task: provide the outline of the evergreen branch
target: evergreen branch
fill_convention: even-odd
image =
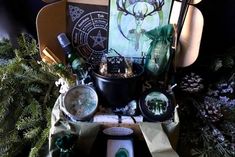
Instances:
[[[9,40],[10,39],[2,39],[0,42],[0,58],[9,59],[13,58],[15,55],[12,45]]]
[[[32,128],[36,126],[39,126],[41,122],[41,117],[43,117],[42,110],[41,106],[37,100],[33,98],[32,98],[28,100],[30,104],[24,108],[23,113],[22,111],[20,118],[19,116],[19,120],[16,123],[16,128],[19,130],[24,130]]]
[[[49,132],[49,130],[51,129],[47,128],[45,129],[44,129],[40,136],[40,138],[33,148],[32,148],[30,152],[29,157],[39,157],[39,154],[38,154],[40,150],[46,141],[48,140]]]
[[[5,146],[3,145],[15,143],[22,142],[20,139],[20,138],[17,131],[16,130],[13,130],[9,131],[10,132],[0,134],[0,146]]]
[[[52,83],[53,82],[55,81],[50,80],[50,77],[46,77],[44,74],[40,73],[38,73],[36,78],[35,76],[31,77],[36,81],[34,82],[37,82],[47,85]]]
[[[37,84],[31,84],[30,86],[29,84],[28,91],[28,92],[37,93],[42,93],[43,91],[42,87],[41,89]]]
[[[0,143],[4,144],[3,146],[0,144],[0,156],[4,156],[8,157],[17,156],[25,146],[30,146],[34,148],[30,154],[37,154],[37,152],[47,139],[50,125],[50,115],[51,109],[58,95],[58,89],[54,87],[55,82],[58,78],[58,74],[43,68],[41,64],[38,64],[36,60],[39,53],[36,41],[23,35],[19,40],[19,48],[14,50],[12,48],[12,54],[15,54],[15,58],[11,59],[6,65],[0,67],[0,116]],[[45,128],[47,133],[44,136]],[[0,51],[1,49],[1,41],[0,43]],[[41,141],[42,138],[45,141]],[[18,136],[23,134],[23,136]],[[27,154],[27,152],[22,154]]]
[[[8,113],[3,121],[1,121],[0,126],[1,124],[1,129],[5,131],[3,132],[7,132],[11,130],[15,129],[15,124],[23,110],[23,107],[10,106],[8,109],[9,111],[9,113]]]
[[[52,109],[51,109],[47,107],[46,109],[46,113],[47,127],[50,128],[51,126],[51,115]]]
[[[25,58],[29,56],[32,58],[30,59],[34,59],[34,56],[39,54],[38,47],[35,39],[34,39],[28,35],[26,34],[22,34],[18,39],[19,49],[21,52],[25,52],[24,53],[20,53],[19,52],[18,57],[23,58]]]
[[[232,155],[232,151],[231,153],[228,149],[224,148],[225,147],[220,144],[222,143],[217,143],[215,146],[215,150],[218,150],[215,152],[219,152],[220,154],[220,156],[229,157],[233,156]]]
[[[45,78],[49,78],[53,80],[52,81],[58,80],[59,78],[58,74],[54,71],[53,72],[50,68],[49,70],[50,65],[46,65],[49,67],[47,68],[43,67],[43,63],[42,65],[40,61],[39,63],[41,67],[42,66],[40,70],[39,68],[39,72],[44,75]],[[46,73],[44,72],[47,71]]]
[[[25,141],[20,141],[22,142],[14,143],[7,144],[1,147],[0,145],[0,153],[1,157],[14,157],[18,155],[19,153],[23,153],[21,151],[23,147],[21,143]]]
[[[53,88],[54,84],[50,84],[48,88],[45,96],[43,102],[43,106],[46,106],[47,103],[50,98],[50,94]]]
[[[4,76],[9,75],[13,75],[15,73],[22,71],[21,67],[19,66],[21,61],[20,59],[16,58],[9,60],[9,64],[7,66],[1,67],[1,71],[6,75]]]
[[[47,114],[47,110],[48,112],[46,105],[47,107],[48,100],[49,100],[51,95],[50,94],[53,88],[54,84],[49,84],[49,86],[45,95],[44,100],[43,98],[42,111],[42,115],[46,115]],[[42,120],[44,121],[48,120],[44,116]]]
[[[39,135],[41,131],[41,128],[40,127],[36,127],[34,128],[28,129],[22,134],[24,134],[24,138],[31,141],[37,140],[36,139]]]
[[[26,74],[28,73],[18,74],[20,73],[15,74],[15,77],[21,80],[22,80],[23,85],[24,84],[29,83],[40,83],[46,85],[46,84],[50,84],[50,81],[46,80],[42,78],[41,78],[40,74],[39,74],[36,72],[32,72],[32,74],[30,75]]]
[[[31,66],[30,68],[30,64],[27,65],[27,61],[25,64],[24,60],[22,60],[20,65],[22,70],[28,73],[30,73],[34,71],[34,70]]]
[[[49,65],[41,61],[40,63],[42,66],[42,70],[50,72],[52,74],[58,75],[57,76],[56,80],[57,80],[62,77],[63,78],[65,78],[67,82],[71,85],[75,83],[75,79],[72,74],[69,68],[61,64]]]
[[[3,104],[5,103],[1,104],[2,106],[0,108],[0,126],[5,119],[9,113],[9,111],[8,107]]]
[[[24,117],[26,118],[21,118],[21,119],[17,121],[16,126],[17,130],[22,130],[29,129],[33,127],[37,126],[41,123],[40,122],[38,119],[30,117]]]
[[[0,151],[1,157],[10,157],[9,154],[9,150],[12,148],[13,144],[11,143],[12,144],[8,144],[2,145],[0,147]]]
[[[32,118],[37,119],[39,119],[40,116],[43,116],[42,113],[41,105],[40,104],[38,100],[37,100],[33,97],[31,98],[30,98],[27,100],[29,105],[25,107],[25,108],[22,114],[21,115],[22,117],[29,116]]]
[[[21,148],[21,144],[19,144],[23,142],[18,135],[17,131],[16,130],[12,130],[6,133],[1,135],[0,138],[0,152],[1,156],[11,157],[17,155],[15,154],[19,153],[19,151]]]

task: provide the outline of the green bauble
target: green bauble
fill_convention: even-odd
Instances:
[[[170,52],[172,42],[173,32],[173,25],[169,24],[161,27],[158,27],[145,33],[145,34],[148,38],[152,40],[150,44],[150,46],[148,50],[147,57],[145,65],[146,69],[150,74],[154,76],[158,76],[159,75],[165,71],[168,64],[169,64]]]

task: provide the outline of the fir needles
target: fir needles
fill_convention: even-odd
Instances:
[[[38,154],[41,148],[48,138],[50,123],[50,114],[55,101],[59,94],[55,82],[60,77],[55,73],[53,73],[50,67],[45,64],[41,64],[38,60],[39,58],[38,54],[39,54],[38,48],[35,40],[26,35],[22,35],[18,41],[19,46],[16,50],[9,46],[10,42],[7,40],[0,42],[0,58],[8,59],[8,63],[0,66],[0,118],[0,155],[6,157],[10,157],[18,155],[23,156],[39,156]],[[21,150],[30,150],[30,152],[24,151]],[[24,152],[24,154],[20,153]]]

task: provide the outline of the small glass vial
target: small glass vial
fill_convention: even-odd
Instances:
[[[87,74],[87,72],[85,70],[85,60],[76,53],[73,50],[73,48],[71,43],[67,37],[65,33],[60,33],[57,37],[58,40],[60,45],[62,48],[66,56],[66,61],[68,65],[69,65],[72,70],[73,73],[77,75],[77,79],[82,81]]]

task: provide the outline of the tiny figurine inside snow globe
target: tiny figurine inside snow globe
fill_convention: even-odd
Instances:
[[[98,97],[94,89],[91,87],[87,85],[79,85],[74,87],[73,87],[67,91],[64,97],[64,102],[62,107],[61,107],[64,113],[73,121],[77,121],[81,120],[81,121],[85,120],[89,120],[91,117],[95,112],[98,106]]]
[[[141,111],[144,117],[149,121],[162,121],[167,120],[173,115],[174,107],[172,102],[172,98],[167,92],[163,92],[155,90],[145,93],[140,99],[139,104],[139,106]]]

